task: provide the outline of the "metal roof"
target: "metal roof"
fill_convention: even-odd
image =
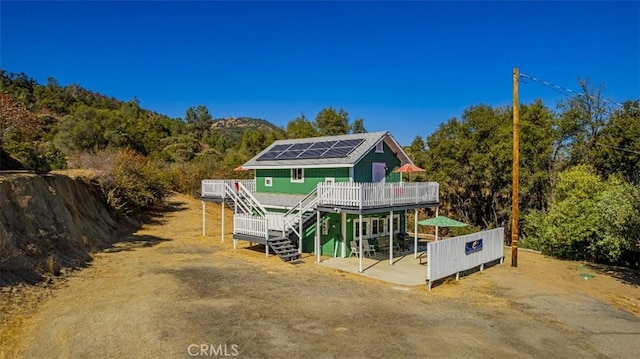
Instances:
[[[401,160],[401,165],[408,163],[413,163],[401,147],[388,131],[377,132],[307,138],[280,140],[276,141],[241,166],[245,169],[265,169],[288,168],[324,168],[347,167],[353,167],[382,140],[397,156]],[[288,145],[300,143],[327,141],[354,140],[352,139],[363,139],[364,141],[352,152],[348,156],[341,158],[294,159],[278,160],[265,160],[257,161],[257,159],[277,145]]]

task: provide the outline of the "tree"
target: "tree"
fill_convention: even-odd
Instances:
[[[426,149],[424,158],[416,157],[424,167],[429,178],[440,183],[440,196],[443,210],[452,212],[473,225],[487,227],[505,225],[508,221],[511,205],[512,129],[511,108],[494,108],[484,105],[470,107],[465,110],[461,120],[452,119],[442,125],[426,139]],[[553,114],[540,102],[521,106],[521,179],[520,183],[521,203],[523,208],[543,208],[546,204],[546,196],[549,186],[548,175],[553,136],[551,136]],[[418,136],[410,147],[413,156],[424,145]]]
[[[321,110],[316,117],[315,121],[315,125],[320,135],[324,136],[343,135],[348,134],[350,129],[348,113],[341,108],[337,112],[332,106]]]
[[[638,268],[638,255],[640,240],[640,189],[626,182],[620,177],[612,176],[607,181],[598,176],[592,167],[580,165],[561,172],[557,187],[547,211],[532,211],[525,216],[522,246],[537,249],[548,255],[575,260],[585,260],[611,264],[621,264]]]
[[[366,133],[367,131],[364,126],[364,120],[362,119],[356,119],[351,126],[351,133],[355,134],[360,133]]]
[[[606,178],[611,175],[618,173],[623,176],[626,180],[636,185],[640,184],[640,101],[628,101],[624,103],[622,108],[613,111],[608,121],[601,130],[598,143],[590,150],[593,160],[593,164],[598,174]]]
[[[191,107],[187,109],[185,116],[185,120],[187,124],[187,128],[195,138],[199,140],[203,139],[213,123],[213,119],[208,110],[205,106],[201,105],[197,107]]]
[[[576,97],[570,98],[566,101],[561,102],[558,106],[561,110],[561,115],[558,124],[558,133],[557,137],[562,141],[557,144],[559,149],[566,148],[568,157],[568,165],[575,165],[583,163],[592,163],[594,159],[594,153],[592,150],[599,142],[600,133],[608,121],[610,110],[608,103],[602,96],[603,86],[596,88],[590,85],[588,80],[583,79],[579,79],[578,83],[582,93]]]
[[[19,130],[26,133],[35,131],[39,128],[38,119],[29,112],[26,107],[19,102],[15,101],[11,96],[6,93],[0,93],[0,149],[3,145],[5,136],[11,132]]]
[[[305,115],[301,113],[301,115],[294,119],[289,122],[286,127],[286,131],[285,136],[290,139],[301,138],[318,137],[318,132],[312,123],[306,119]]]

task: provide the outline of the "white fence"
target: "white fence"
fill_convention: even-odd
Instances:
[[[225,185],[232,189],[236,189],[236,183],[239,183],[246,187],[249,192],[254,193],[256,192],[255,179],[225,179],[223,180],[202,180],[201,185],[201,197],[225,197]]]
[[[270,230],[283,231],[285,224],[285,213],[280,213],[268,212],[266,215],[268,229]],[[287,223],[293,222],[299,216],[295,214],[290,214],[286,215]]]
[[[482,271],[484,268],[484,264],[498,259],[503,259],[504,228],[501,227],[468,235],[427,243],[427,277],[429,291],[433,281],[455,274],[457,280],[460,272],[479,266]]]
[[[250,235],[254,236],[268,238],[267,223],[267,219],[263,217],[250,215],[251,214],[234,214],[234,234],[241,234]]]
[[[438,193],[439,185],[435,182],[413,183],[361,183],[339,182],[338,183],[326,184],[322,183],[318,185],[318,203],[322,205],[329,205],[355,207],[361,208],[426,203],[433,203],[439,201]]]

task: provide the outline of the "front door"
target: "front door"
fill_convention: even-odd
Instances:
[[[378,182],[382,182],[385,180],[386,174],[386,164],[384,163],[373,162],[372,165],[372,182],[376,183]]]

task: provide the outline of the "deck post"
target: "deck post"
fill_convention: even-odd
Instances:
[[[341,217],[341,228],[342,242],[341,257],[344,258],[346,257],[346,242],[347,234],[346,236],[347,230],[347,216],[346,212],[342,212]]]
[[[418,208],[415,208],[414,215],[414,259],[418,258],[417,257],[418,249],[417,250],[418,242],[418,233],[417,235],[418,229]],[[406,222],[406,217],[405,220]]]
[[[202,236],[205,237],[206,233],[206,222],[205,205],[205,201],[201,201],[202,203]]]
[[[438,228],[439,230],[438,226],[435,226],[435,241],[438,241]],[[438,217],[439,209],[439,207],[436,207],[436,217]]]
[[[269,232],[268,227],[266,223],[266,217],[265,220],[265,226],[266,230],[265,237],[265,254],[268,259],[269,253],[269,243],[268,245],[269,237]]]
[[[315,229],[316,249],[317,262],[319,263],[321,262],[320,247],[321,247],[320,242],[320,215],[321,215],[320,211],[317,211],[316,216],[316,225]]]
[[[390,236],[389,240],[390,246],[389,245],[390,261],[390,265],[393,265],[393,249],[394,245],[393,230],[393,211],[390,211],[390,215],[389,226],[390,232],[389,236]]]
[[[362,228],[363,223],[363,219],[362,212],[360,212],[359,217],[359,273],[363,273],[363,238],[362,233],[363,235],[363,226]]]
[[[303,227],[302,208],[302,203],[300,203],[299,210],[299,254],[303,253],[302,252],[302,247]],[[318,229],[318,227],[316,227],[316,232]]]
[[[224,242],[225,224],[224,209],[225,205],[224,200],[224,198],[222,203],[221,201],[221,218],[222,222],[221,227],[221,242]]]

